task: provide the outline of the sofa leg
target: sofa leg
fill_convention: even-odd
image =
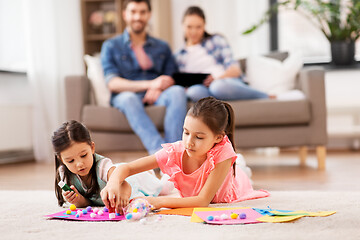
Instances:
[[[307,153],[308,149],[307,146],[301,146],[299,150],[300,164],[301,166],[305,166],[306,164]]]
[[[317,146],[316,148],[316,152],[318,163],[318,170],[325,170],[326,156],[326,147],[324,146]]]

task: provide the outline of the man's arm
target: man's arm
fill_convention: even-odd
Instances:
[[[152,81],[154,80],[146,80],[134,81],[123,78],[117,76],[113,76],[109,81],[107,85],[110,91],[113,92],[117,93],[125,91],[138,92],[142,92],[148,90],[152,85]]]

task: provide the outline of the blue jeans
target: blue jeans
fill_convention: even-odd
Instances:
[[[241,78],[225,78],[227,79],[216,80],[211,83],[209,87],[207,87],[201,84],[193,85],[187,89],[187,94],[188,98],[195,102],[202,98],[212,96],[220,100],[230,101],[233,100],[259,99],[269,98],[267,97],[269,96],[265,93],[252,88],[243,82]]]
[[[175,85],[170,87],[161,93],[154,105],[161,106],[165,106],[166,110],[164,122],[164,128],[165,136],[163,138],[145,111],[144,105],[142,102],[142,98],[144,97],[144,93],[122,92],[112,97],[111,102],[112,106],[124,113],[132,129],[140,138],[143,144],[149,153],[152,154],[161,148],[161,144],[181,140],[182,136],[184,119],[187,111],[187,106],[185,90],[183,87]]]

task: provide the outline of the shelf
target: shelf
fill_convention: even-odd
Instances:
[[[113,33],[111,34],[91,34],[86,36],[86,41],[105,41],[105,40],[115,36],[116,34],[117,33]]]
[[[81,0],[84,2],[113,2],[113,0]]]

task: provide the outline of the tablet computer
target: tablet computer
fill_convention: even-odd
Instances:
[[[176,85],[180,85],[185,87],[189,87],[196,84],[203,84],[203,82],[207,77],[210,74],[202,73],[174,73],[172,77],[173,77],[174,80]]]

